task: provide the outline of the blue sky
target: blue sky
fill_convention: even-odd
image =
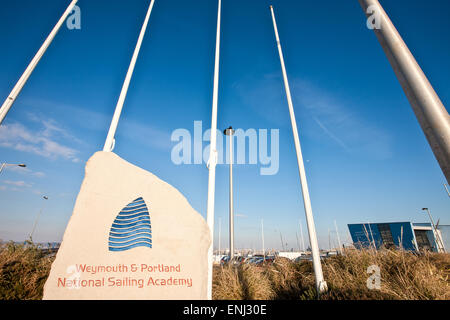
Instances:
[[[445,180],[403,92],[373,32],[366,28],[366,19],[357,1],[342,1],[246,0],[223,0],[218,127],[280,129],[280,171],[274,176],[259,176],[259,165],[234,166],[236,247],[261,248],[260,220],[264,219],[266,248],[280,248],[280,230],[289,248],[297,248],[296,233],[301,218],[306,238],[306,227],[291,128],[268,4],[274,5],[294,102],[320,245],[328,248],[328,229],[334,230],[333,220],[337,221],[342,241],[349,241],[346,223],[397,221],[427,222],[420,208],[429,207],[435,218],[449,225],[450,201],[442,185]],[[27,169],[9,168],[0,175],[0,240],[22,240],[27,238],[37,214],[43,203],[42,194],[49,196],[34,237],[35,241],[61,241],[84,175],[84,164],[94,152],[101,150],[148,4],[145,0],[120,1],[80,0],[81,30],[62,28],[37,67],[8,115],[0,132],[0,162],[27,163]],[[171,133],[178,128],[193,130],[194,121],[203,121],[203,128],[210,128],[217,4],[211,0],[156,0],[117,131],[115,152],[126,160],[155,174],[180,190],[196,210],[205,217],[208,171],[204,165],[176,165],[171,162]],[[445,0],[424,1],[384,0],[383,5],[445,105],[450,101],[449,19],[450,3]],[[0,41],[4,44],[0,54],[0,97],[5,98],[70,1],[41,0],[3,1],[0,13]],[[228,220],[228,167],[217,166],[216,211],[216,246],[218,221],[222,220],[222,247],[226,247]]]

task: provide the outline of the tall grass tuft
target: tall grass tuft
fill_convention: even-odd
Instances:
[[[214,300],[244,300],[244,290],[243,285],[239,277],[238,273],[231,265],[227,265],[223,267],[215,267],[213,271],[213,287],[212,294]]]
[[[45,255],[32,243],[23,244],[23,245],[10,243],[0,245],[0,300],[38,300],[42,298],[43,292],[43,287],[50,271],[51,265],[53,258]]]
[[[253,268],[251,265],[246,264],[239,266],[238,273],[243,287],[245,300],[269,300],[275,298],[275,293],[269,278],[268,274],[263,269],[259,268]]]

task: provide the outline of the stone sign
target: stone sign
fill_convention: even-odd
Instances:
[[[112,152],[97,152],[91,157],[86,166],[85,177],[61,245],[44,288],[44,299],[207,299],[207,252],[211,242],[209,229],[203,217],[194,210],[180,192],[154,175],[125,161]]]

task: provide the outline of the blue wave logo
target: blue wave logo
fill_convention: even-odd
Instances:
[[[152,238],[150,216],[147,207],[143,198],[139,197],[121,210],[114,221],[110,230],[109,237],[109,251],[125,251],[133,248],[142,246],[152,248]]]

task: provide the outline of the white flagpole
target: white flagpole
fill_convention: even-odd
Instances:
[[[47,49],[56,35],[69,14],[71,13],[78,0],[73,0],[65,11],[62,16],[46,39],[43,44],[34,57],[12,90],[0,109],[0,126],[25,84]]]
[[[211,128],[210,145],[210,155],[208,165],[209,172],[208,189],[207,216],[207,221],[211,234],[211,245],[208,251],[208,281],[207,296],[208,300],[212,300],[212,284],[213,262],[214,217],[215,182],[215,172],[217,161],[216,139],[217,123],[218,86],[219,82],[219,68],[220,46],[220,34],[221,12],[221,0],[218,0],[218,9],[217,26],[216,41],[215,58],[214,81],[213,91],[212,114]]]
[[[112,120],[104,146],[103,151],[107,152],[111,152],[114,148],[115,142],[114,138],[123,106],[127,93],[132,76],[142,43],[147,27],[151,12],[154,4],[154,0],[151,0],[145,19],[144,23],[141,29],[139,37],[128,69],[118,101],[115,110]]]
[[[274,11],[272,6],[270,6],[275,34],[279,53],[287,99],[290,115],[292,128],[297,156],[299,171],[301,185],[305,212],[313,260],[313,265],[316,281],[316,287],[318,294],[327,290],[327,285],[323,277],[319,248],[316,233],[309,192],[307,182],[300,143],[293,105],[288,80],[284,60],[281,46],[276,23]]]

